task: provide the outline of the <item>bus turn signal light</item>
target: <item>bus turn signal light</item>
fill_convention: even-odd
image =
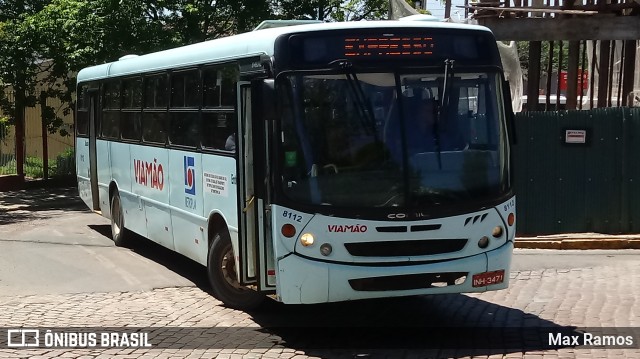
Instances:
[[[509,226],[513,226],[513,225],[515,222],[515,215],[514,213],[510,213],[508,216],[508,217],[507,221]]]
[[[288,238],[295,236],[296,232],[296,231],[295,227],[291,224],[284,224],[281,229],[281,231],[282,235]]]

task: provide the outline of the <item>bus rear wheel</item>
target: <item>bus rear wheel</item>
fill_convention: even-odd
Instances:
[[[121,202],[118,191],[116,190],[113,195],[111,199],[111,204],[110,208],[111,214],[111,224],[112,238],[116,246],[124,247],[130,245],[130,239],[131,235],[125,227],[124,213],[122,207]]]
[[[248,288],[241,286],[237,279],[235,264],[235,258],[229,234],[225,231],[222,233],[217,233],[212,240],[209,249],[207,265],[207,269],[209,281],[212,288],[213,295],[227,306],[234,309],[245,310],[256,309],[264,300],[264,296]]]

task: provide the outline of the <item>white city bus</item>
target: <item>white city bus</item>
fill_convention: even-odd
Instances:
[[[231,308],[251,308],[267,295],[285,303],[315,303],[425,294],[475,292],[507,288],[515,228],[515,206],[510,165],[513,118],[495,38],[485,27],[429,22],[387,21],[313,24],[260,30],[142,56],[127,56],[117,61],[84,69],[78,74],[77,131],[77,174],[80,195],[89,207],[110,219],[114,243],[124,246],[134,232],[206,266],[214,295]]]

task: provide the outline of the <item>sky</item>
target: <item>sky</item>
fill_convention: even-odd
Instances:
[[[444,6],[444,1],[436,0],[427,0],[427,5],[426,9],[430,11],[433,16],[440,18],[444,18],[445,7]],[[453,18],[457,19],[456,11],[459,11],[460,19],[464,19],[464,8],[458,8],[455,6],[464,6],[464,0],[452,0],[452,4],[451,13]]]

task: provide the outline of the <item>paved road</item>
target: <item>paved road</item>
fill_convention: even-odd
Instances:
[[[202,267],[149,242],[143,241],[131,250],[114,247],[109,238],[108,221],[85,210],[72,191],[53,191],[0,193],[0,327],[94,328],[98,330],[113,327],[141,328],[152,333],[154,347],[135,349],[16,349],[3,347],[0,331],[0,358],[38,357],[165,358],[173,357],[272,358],[340,357],[411,358],[471,357],[476,358],[640,358],[640,349],[587,349],[567,345],[550,350],[535,336],[546,330],[564,330],[568,326],[595,328],[606,327],[640,327],[640,258],[637,251],[578,251],[517,250],[509,290],[469,295],[448,295],[303,306],[286,306],[270,302],[259,312],[245,313],[226,308],[207,293],[206,278]],[[490,346],[464,340],[459,345],[451,345],[451,338],[490,336]],[[431,349],[440,346],[460,349]]]
[[[115,247],[110,238],[109,221],[89,211],[77,197],[74,189],[49,191],[38,190],[34,193],[23,191],[0,193],[0,204],[5,210],[0,212],[0,296],[71,293],[76,292],[110,292],[136,290],[150,290],[154,288],[190,286],[194,284],[178,271],[167,270],[163,261],[174,261],[168,256],[169,251],[158,251],[155,245],[149,250],[142,244],[133,250]],[[150,255],[155,258],[151,259],[144,257]],[[179,257],[178,262],[186,261]]]

